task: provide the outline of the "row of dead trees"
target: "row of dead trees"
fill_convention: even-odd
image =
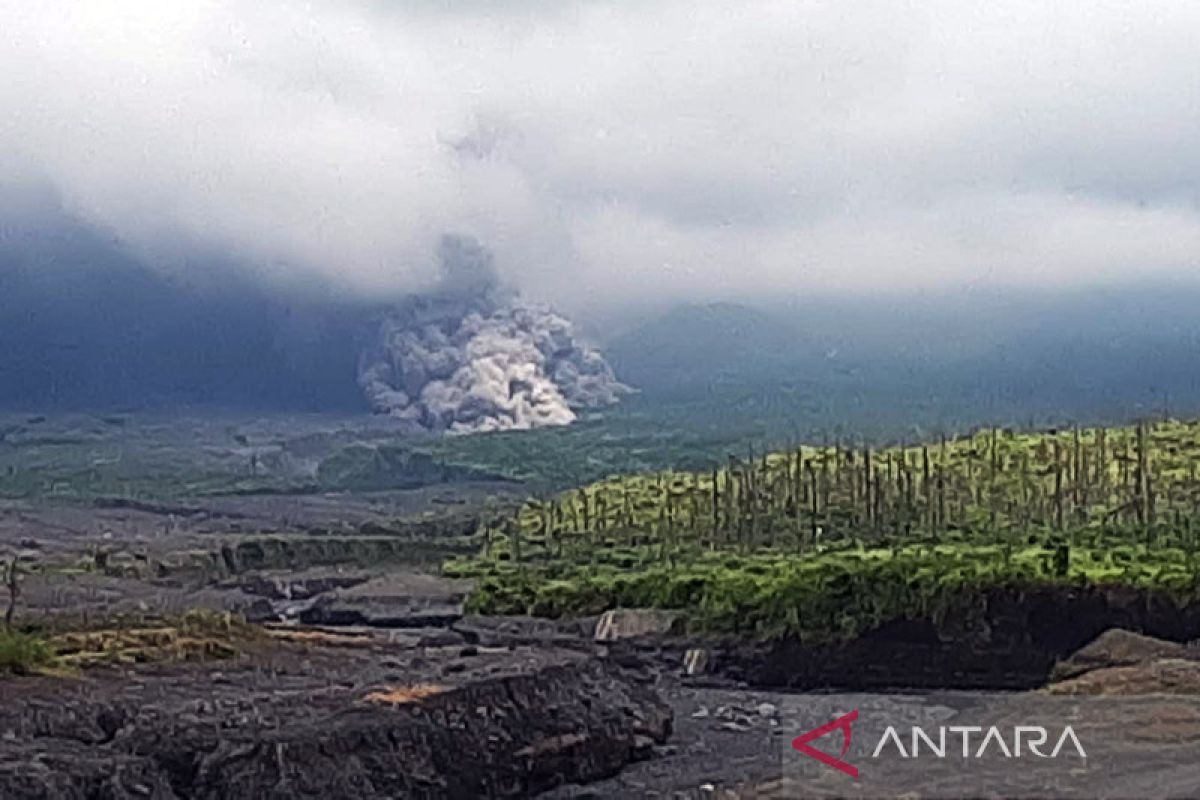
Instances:
[[[916,536],[937,539],[954,530],[999,536],[1035,529],[1070,531],[1096,525],[1143,531],[1150,542],[1157,527],[1166,526],[1190,540],[1192,520],[1200,518],[1200,486],[1195,459],[1186,462],[1186,475],[1164,476],[1150,423],[1140,423],[1127,435],[1106,430],[1050,432],[1031,446],[996,428],[956,442],[944,439],[937,444],[885,449],[841,446],[799,447],[787,452],[731,458],[726,468],[703,473],[671,473],[612,481],[526,504],[524,511],[484,527],[489,539],[495,529],[509,536],[513,558],[520,559],[522,534],[534,538],[560,556],[564,540],[619,540],[630,544],[690,542],[712,549],[750,549],[791,544],[801,549],[825,539],[852,537],[879,542]],[[1177,445],[1166,444],[1164,456],[1180,456]]]

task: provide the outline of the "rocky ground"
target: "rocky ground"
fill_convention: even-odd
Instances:
[[[665,673],[658,686],[674,712],[676,730],[668,745],[655,750],[659,757],[631,765],[616,776],[585,786],[564,786],[546,795],[556,800],[628,797],[685,798],[795,798],[818,797],[896,798],[1033,797],[1096,798],[1195,798],[1200,792],[1200,676],[1200,649],[1113,629],[1063,663],[1050,684],[1036,691],[996,693],[969,691],[842,693],[799,693],[722,685],[718,682]],[[1042,725],[1052,731],[1070,723],[1085,746],[1087,760],[1064,755],[1062,760],[956,759],[953,746],[947,759],[870,756],[887,724],[899,727],[916,720],[945,725],[1001,726],[1006,733],[1017,725]],[[852,710],[861,711],[847,759],[862,769],[855,781],[793,751],[793,738]],[[838,756],[837,737],[821,749]]]
[[[92,554],[99,549],[151,558],[162,557],[193,547],[201,548],[244,536],[307,532],[336,536],[403,535],[413,538],[447,537],[472,531],[483,506],[501,506],[525,497],[514,483],[465,482],[407,490],[357,493],[229,495],[182,498],[156,502],[115,497],[69,500],[0,498],[0,546],[26,553],[31,557],[75,557]]]
[[[1200,786],[1200,653],[1178,644],[1113,630],[1062,664],[1048,689],[1021,693],[942,692],[839,695],[783,692],[737,684],[715,673],[687,675],[680,642],[663,636],[632,612],[614,620],[561,622],[464,616],[448,623],[403,629],[290,625],[237,628],[232,655],[180,662],[103,664],[74,675],[6,678],[0,718],[0,795],[7,798],[496,797],[598,798],[953,797],[1194,797]],[[938,764],[917,760],[875,764],[868,755],[879,725],[913,718],[940,719],[957,714],[973,724],[1034,724],[1060,718],[1072,720],[1088,750],[1087,762],[1066,762],[1061,773],[1032,773],[1005,763]],[[864,714],[850,758],[864,768],[857,782],[817,765],[815,775],[790,747],[791,739],[853,707]]]
[[[371,591],[382,592],[403,607],[402,596],[412,594],[416,607],[429,602],[427,587],[416,571],[433,569],[448,555],[475,547],[465,538],[477,528],[479,514],[513,500],[515,490],[507,484],[478,484],[375,493],[201,497],[159,503],[114,499],[88,501],[0,500],[0,560],[16,559],[23,574],[21,612],[29,620],[68,615],[85,618],[143,614],[178,614],[193,607],[236,612],[257,620],[340,613],[329,591],[371,584],[345,603],[363,607]],[[447,593],[451,605],[461,600],[462,586]],[[322,595],[319,610],[310,609],[316,596]]]
[[[587,782],[613,774],[630,761],[647,756],[670,735],[671,711],[637,675],[610,662],[551,647],[480,648],[447,633],[408,636],[322,636],[308,631],[251,642],[228,661],[91,669],[80,676],[7,679],[0,719],[0,796],[57,798],[472,797],[527,796],[566,780]]]
[[[1013,650],[981,672],[974,665],[997,657],[924,641],[925,631],[890,629],[835,653],[751,648],[679,638],[670,614],[630,612],[570,621],[475,617],[462,612],[468,585],[433,575],[428,565],[461,545],[479,505],[462,506],[430,489],[373,495],[206,499],[165,504],[4,504],[0,509],[0,552],[23,565],[16,621],[53,630],[63,663],[55,674],[0,677],[0,798],[512,797],[593,798],[1062,796],[1067,797],[1200,797],[1200,652],[1185,644],[1113,630],[1072,655],[1043,636],[1032,657]],[[1020,723],[1061,708],[1087,741],[1089,758],[1051,774],[1002,764],[943,764],[939,773],[925,759],[873,763],[868,746],[882,721],[918,718]],[[863,713],[849,757],[864,768],[857,782],[797,754],[790,741],[853,707]],[[1174,625],[1178,620],[1132,598],[1079,597],[1074,624]],[[1007,694],[938,690],[936,685],[983,688],[1002,671],[1046,687]],[[867,694],[803,693],[833,676]],[[882,684],[883,674],[910,677],[907,693]],[[1062,615],[1043,615],[1047,632],[1073,624]],[[191,624],[184,614],[197,608],[215,612]],[[231,610],[248,618],[245,625],[220,615]]]

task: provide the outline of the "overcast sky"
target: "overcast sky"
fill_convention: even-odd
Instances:
[[[49,180],[72,211],[160,258],[195,244],[227,250],[269,275],[324,275],[365,294],[420,287],[432,279],[435,239],[448,230],[475,234],[493,249],[504,272],[527,292],[585,314],[644,297],[678,300],[848,290],[1062,285],[1192,277],[1200,265],[1200,5],[1194,2],[870,1],[610,2],[277,2],[38,2],[0,0],[0,177],[9,193]]]

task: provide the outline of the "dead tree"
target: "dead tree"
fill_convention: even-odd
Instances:
[[[16,608],[20,595],[20,588],[17,558],[15,556],[4,566],[4,582],[7,588],[9,596],[4,618],[5,630],[11,630]]]

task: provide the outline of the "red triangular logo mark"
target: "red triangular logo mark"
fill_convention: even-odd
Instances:
[[[792,742],[793,749],[805,754],[856,779],[860,776],[857,768],[836,757],[812,747],[809,743],[836,730],[841,730],[844,737],[840,756],[845,756],[851,746],[852,734],[852,723],[859,719],[857,709],[824,725],[809,731],[795,738]]]

